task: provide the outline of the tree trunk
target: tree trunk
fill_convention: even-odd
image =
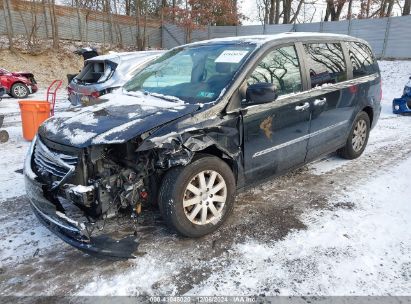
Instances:
[[[279,24],[280,14],[280,0],[275,0],[275,8],[276,6],[275,15],[274,22],[275,24]]]
[[[144,20],[143,37],[142,50],[144,51],[146,48],[146,38],[147,34],[146,36],[147,22],[147,14],[144,14]],[[191,37],[190,40],[191,42]]]
[[[348,8],[347,19],[350,20],[352,19],[352,0],[349,0],[349,4]]]
[[[283,0],[283,24],[288,24],[290,23],[291,7],[291,0]]]
[[[325,12],[324,21],[327,22],[329,17],[330,17],[330,8],[328,6],[328,2],[327,5],[327,9],[326,7]]]
[[[10,4],[9,0],[3,0],[3,5],[4,9],[3,11],[6,24],[7,34],[9,42],[9,49],[13,49],[13,35],[14,37],[13,28],[11,15],[11,11]]]
[[[304,4],[304,0],[300,0],[299,4],[298,4],[296,12],[295,11],[294,15],[290,21],[290,23],[295,23],[299,14],[301,10],[302,5]]]
[[[270,8],[268,4],[269,2],[270,1],[266,0],[264,2],[264,24],[268,24],[270,21],[270,16],[269,18],[270,12]]]
[[[379,14],[381,18],[384,17],[386,13],[385,14],[387,5],[387,0],[382,0],[381,3],[380,10],[380,14]]]
[[[59,40],[58,29],[57,18],[55,10],[55,0],[49,0],[48,2],[49,6],[50,20],[52,32],[53,46],[53,48],[58,49],[59,47]]]
[[[116,30],[116,39],[119,46],[120,47],[122,48],[123,46],[122,34],[121,29],[120,23],[118,19],[116,20],[118,21],[114,21],[114,25]],[[114,3],[114,11],[115,15],[116,15],[120,14],[118,13],[117,4],[117,0],[115,0]]]
[[[274,24],[274,21],[276,9],[276,1],[274,0],[270,0],[270,5],[269,18],[269,22],[267,23],[271,24]]]
[[[127,16],[130,16],[131,14],[131,4],[130,2],[132,1],[128,0],[125,0],[125,12]]]
[[[105,0],[103,4],[104,4],[103,7],[104,12],[106,12],[107,13],[109,29],[110,38],[110,42],[113,44],[114,43],[113,26],[113,22],[111,12],[111,5],[110,0]]]
[[[390,17],[391,16],[394,4],[394,0],[388,0],[388,6],[387,11],[385,16],[388,17]]]
[[[369,18],[370,14],[371,0],[367,0],[366,13],[366,18]]]
[[[141,0],[135,0],[136,13],[137,31],[137,47],[140,51],[144,49],[144,39],[142,38],[141,27]]]
[[[172,3],[173,13],[172,13],[173,15],[172,20],[174,24],[175,18],[175,14],[176,4],[176,0],[172,0]]]
[[[411,8],[411,0],[405,0],[405,1],[402,14],[403,16],[408,15],[410,14]]]
[[[335,5],[333,0],[327,0],[327,10],[326,15],[324,21],[328,21],[328,17],[331,17],[331,21],[338,21],[340,18],[341,13],[345,3],[345,1],[339,0]]]
[[[79,40],[82,41],[83,41],[82,28],[81,16],[80,9],[79,0],[74,0],[77,2],[75,3],[77,15],[78,21]]]

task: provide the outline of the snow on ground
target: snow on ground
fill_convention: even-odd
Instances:
[[[226,295],[230,294],[251,295],[387,295],[411,295],[411,289],[411,189],[408,184],[411,179],[411,142],[409,134],[411,117],[392,115],[391,100],[401,94],[403,87],[411,73],[411,61],[379,61],[383,79],[383,109],[379,122],[371,134],[368,146],[363,156],[353,161],[342,160],[334,156],[329,156],[298,171],[255,188],[238,197],[235,211],[228,223],[213,235],[199,240],[182,239],[163,232],[162,227],[144,236],[143,249],[147,254],[134,260],[114,263],[92,259],[64,244],[39,224],[25,205],[22,175],[14,171],[21,169],[28,142],[22,140],[17,101],[6,98],[0,103],[0,113],[7,113],[4,128],[10,132],[10,142],[0,145],[0,204],[4,210],[0,217],[0,295],[30,294],[37,295],[130,295],[147,294]],[[60,111],[69,105],[62,91],[59,97]],[[41,92],[31,98],[42,98]],[[15,204],[23,204],[21,208],[15,208]]]
[[[236,254],[232,264],[220,271],[214,272],[212,276],[188,293],[194,295],[216,295],[241,294],[245,289],[258,290],[270,285],[276,286],[280,295],[375,295],[411,295],[411,236],[409,232],[411,220],[411,188],[409,184],[411,177],[411,157],[374,178],[343,195],[339,194],[330,199],[355,205],[355,210],[349,208],[337,211],[320,211],[309,214],[302,220],[308,225],[308,229],[289,234],[285,239],[278,242],[268,243],[256,242],[252,240],[235,246],[233,250]],[[225,280],[234,273],[238,275],[239,280]]]
[[[0,190],[0,203],[5,200],[14,197],[25,195],[24,182],[21,173],[15,171],[22,170],[23,161],[30,143],[23,138],[22,133],[21,120],[18,99],[9,98],[6,94],[0,102],[0,113],[5,115],[3,125],[0,129],[4,129],[8,131],[10,138],[8,142],[1,144],[0,142],[0,179],[1,183]],[[61,111],[70,105],[66,98],[67,94],[63,90],[59,90],[57,97],[56,106],[56,111]],[[29,96],[26,100],[45,100],[46,90],[42,89],[36,93]]]

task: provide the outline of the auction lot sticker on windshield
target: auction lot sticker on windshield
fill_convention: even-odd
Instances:
[[[226,50],[222,52],[215,60],[216,63],[239,63],[244,57],[248,52],[249,51],[243,50]]]

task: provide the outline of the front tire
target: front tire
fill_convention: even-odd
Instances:
[[[358,114],[354,122],[345,145],[345,146],[337,151],[340,156],[346,159],[354,159],[359,157],[363,152],[368,142],[369,135],[370,131],[370,119],[367,113],[361,110]]]
[[[29,94],[29,90],[27,86],[22,83],[17,83],[12,86],[10,94],[15,98],[22,98],[20,99],[26,98]]]
[[[231,212],[233,208],[235,196],[235,179],[232,171],[226,163],[217,157],[211,156],[204,156],[196,160],[184,167],[176,167],[169,170],[164,177],[160,188],[159,199],[160,210],[164,219],[168,225],[182,235],[190,237],[201,237],[214,231],[222,225]]]

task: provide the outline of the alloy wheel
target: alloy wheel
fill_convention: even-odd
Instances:
[[[20,85],[19,85],[15,86],[15,87],[13,91],[15,95],[15,96],[20,97],[18,98],[25,97],[27,94],[27,90],[24,86]]]
[[[227,198],[227,186],[225,181],[221,175],[217,172],[212,170],[206,170],[208,171],[203,171],[194,176],[188,184],[184,193],[183,202],[183,206],[185,214],[192,223],[199,225],[204,225],[213,222],[217,222],[222,216],[223,209]]]
[[[365,121],[361,119],[357,123],[354,129],[352,139],[352,146],[354,151],[356,152],[360,151],[363,147],[366,140],[367,134],[367,125]]]

